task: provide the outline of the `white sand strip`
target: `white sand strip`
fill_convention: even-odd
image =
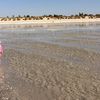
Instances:
[[[56,19],[44,20],[32,20],[22,21],[24,20],[18,21],[0,21],[0,24],[50,24],[57,23],[55,24],[59,23],[57,24],[64,23],[86,23],[91,22],[89,23],[96,22],[100,22],[100,18],[96,18],[94,19],[59,19],[61,20]]]

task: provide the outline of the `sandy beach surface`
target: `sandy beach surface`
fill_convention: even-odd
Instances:
[[[100,100],[100,47],[99,49],[100,41],[100,24],[98,23],[91,24],[87,23],[89,24],[65,25],[36,27],[32,26],[1,26],[0,29],[0,39],[2,40],[5,50],[4,54],[1,60],[0,71],[0,100]]]
[[[48,19],[38,20],[25,20],[27,21],[22,20],[18,21],[0,21],[0,25],[7,24],[38,24],[36,25],[41,24],[51,24],[56,23],[54,24],[68,23],[86,23],[91,22],[92,23],[96,22],[100,22],[100,18],[92,18],[94,19],[84,18],[85,19],[79,18],[81,19],[52,19],[46,20]]]

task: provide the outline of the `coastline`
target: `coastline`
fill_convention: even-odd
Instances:
[[[44,20],[46,19],[42,20],[29,20],[23,21],[25,20],[15,21],[0,21],[0,25],[7,24],[58,24],[62,23],[60,24],[65,23],[91,23],[100,22],[100,18],[96,18],[92,19],[62,19],[58,20],[60,19],[56,19]]]

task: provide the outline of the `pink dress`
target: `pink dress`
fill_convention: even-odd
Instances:
[[[3,52],[3,48],[1,44],[0,45],[0,58],[2,56]]]

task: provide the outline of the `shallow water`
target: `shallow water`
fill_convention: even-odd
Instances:
[[[78,24],[78,23],[76,24],[72,24],[56,25],[47,25],[45,24],[44,26],[40,25],[41,26],[27,25],[6,25],[0,26],[0,39],[3,43],[5,48],[7,47],[16,48],[17,44],[15,43],[25,42],[23,43],[30,42],[44,42],[48,43],[62,45],[60,46],[73,47],[82,48],[88,50],[99,52],[100,50],[100,23],[84,23]],[[27,50],[27,47],[26,48]]]
[[[69,87],[71,88],[71,86],[73,91],[69,90],[71,94],[68,94],[73,97],[75,93],[72,92],[76,89],[74,89],[74,84],[78,86],[77,82],[80,81],[79,85],[85,85],[81,81],[81,73],[84,81],[89,85],[86,85],[88,91],[92,96],[91,91],[88,87],[92,84],[88,84],[87,80],[90,80],[90,83],[92,83],[92,77],[93,79],[95,74],[91,75],[92,72],[91,71],[94,71],[94,69],[99,72],[100,66],[100,59],[99,57],[98,59],[96,54],[91,53],[91,50],[95,52],[100,53],[100,23],[93,23],[95,24],[89,23],[80,24],[76,23],[78,24],[50,25],[46,25],[46,23],[43,27],[42,25],[38,26],[30,25],[6,25],[0,26],[0,40],[1,40],[3,44],[5,49],[8,50],[8,54],[6,55],[10,56],[11,54],[11,64],[10,66],[4,57],[3,61],[3,65],[4,66],[0,67],[4,69],[5,77],[5,82],[10,85],[14,89],[16,94],[19,99],[17,100],[30,100],[34,98],[36,100],[54,100],[53,93],[53,92],[58,95],[59,94],[58,90],[61,91],[58,85],[62,85],[61,84],[60,82],[66,81],[65,80],[69,82],[69,84],[65,82],[64,84]],[[31,71],[33,76],[34,77],[28,76],[32,78],[32,82],[36,80],[36,87],[31,81],[31,80],[26,77],[26,76],[28,72],[31,76]],[[22,52],[26,54],[28,54],[33,53],[33,58],[25,56]],[[42,80],[45,85],[46,82],[46,87],[41,88]],[[13,51],[9,51],[9,49],[12,49],[16,51],[20,51],[22,54]],[[56,85],[56,77],[58,77],[58,81],[60,81]],[[56,90],[49,90],[50,87],[54,87],[52,88]],[[84,92],[88,95],[82,86]],[[69,62],[68,66],[65,62]],[[56,71],[61,72],[59,73],[55,73]],[[69,67],[71,66],[71,69],[66,68]],[[74,78],[78,79],[77,81],[72,79],[76,79]],[[87,74],[90,70],[91,73]],[[64,89],[68,90],[65,86]],[[66,96],[66,90],[65,92],[63,91]],[[100,92],[95,92],[95,94],[96,94]],[[56,45],[51,45],[53,44],[58,44]],[[72,47],[73,48],[69,49],[68,48]],[[78,65],[80,69],[77,68]],[[69,47],[67,48],[63,48],[65,47]],[[88,51],[86,50],[90,51],[90,52],[86,52]],[[39,84],[39,88],[38,86],[37,84]],[[55,86],[53,85],[51,84],[55,84]],[[76,86],[77,90],[79,90]],[[76,76],[73,75],[76,74]],[[83,70],[86,69],[85,71]],[[65,79],[68,78],[67,80]]]

